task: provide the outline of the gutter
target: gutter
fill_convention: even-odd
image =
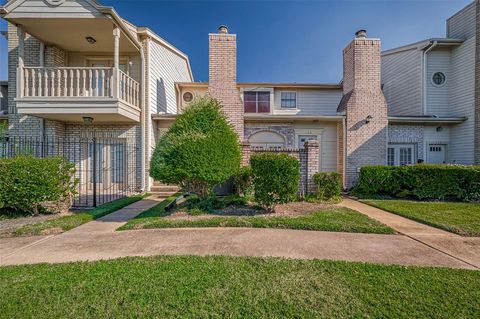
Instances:
[[[438,42],[439,41],[435,40],[432,45],[425,50],[423,54],[423,59],[422,61],[423,65],[422,86],[422,95],[423,99],[422,102],[423,114],[427,114],[427,82],[426,84],[427,78],[427,53],[431,51],[433,48],[437,46]]]
[[[429,124],[427,123],[436,124],[460,124],[468,120],[468,118],[466,117],[445,117],[441,118],[437,117],[420,117],[398,116],[389,116],[388,119],[389,123],[424,123]]]

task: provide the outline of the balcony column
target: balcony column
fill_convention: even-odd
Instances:
[[[120,84],[119,63],[120,39],[120,29],[116,26],[115,26],[113,31],[114,41],[114,59],[113,80],[113,84],[112,86],[113,90],[112,94],[114,98],[119,98],[120,90]]]
[[[16,94],[18,98],[19,98],[23,97],[24,81],[24,74],[23,76],[24,68],[24,51],[25,35],[25,31],[19,26],[17,26],[18,46],[18,58],[17,79],[17,87]]]

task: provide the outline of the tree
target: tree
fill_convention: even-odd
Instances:
[[[241,153],[237,135],[221,109],[220,103],[215,99],[207,97],[197,99],[189,105],[165,134],[159,140],[152,156],[150,173],[151,177],[164,183],[180,185],[184,189],[198,194],[203,197],[210,195],[215,185],[225,182],[238,171],[241,159]]]

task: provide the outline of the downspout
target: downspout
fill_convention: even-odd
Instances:
[[[342,120],[343,126],[343,151],[343,160],[342,171],[343,179],[344,189],[346,189],[346,169],[347,149],[347,130],[346,126],[347,126],[346,122],[346,118],[345,116]]]
[[[145,82],[145,60],[144,47],[142,47],[140,51],[141,59],[141,93],[142,91],[141,98],[141,106],[144,112],[140,119],[141,123],[140,122],[141,128],[141,142],[140,148],[142,156],[141,157],[141,190],[143,193],[146,189],[146,177],[145,179],[146,171],[146,150],[148,149],[145,144],[146,142],[146,136],[147,124],[145,119],[148,115],[147,109],[145,103],[146,99]]]
[[[437,46],[438,42],[438,41],[435,40],[432,45],[425,50],[423,54],[423,61],[422,90],[422,99],[423,115],[427,115],[427,82],[426,84],[427,78],[427,53]]]

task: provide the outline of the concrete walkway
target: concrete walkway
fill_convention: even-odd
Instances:
[[[399,233],[430,247],[474,266],[480,268],[480,237],[465,237],[423,224],[414,221],[395,214],[390,213],[354,200],[346,198],[340,205],[357,211],[379,221],[395,230]]]
[[[88,223],[66,233],[46,238],[38,238],[33,243],[25,239],[23,247],[19,238],[0,239],[0,265],[29,264],[47,262],[51,263],[107,259],[130,256],[173,255],[215,255],[301,258],[306,259],[325,259],[422,266],[437,266],[473,269],[480,266],[430,246],[412,237],[403,235],[381,235],[272,229],[227,228],[169,229],[122,231],[114,231],[119,227],[142,211],[157,204],[158,200],[149,198],[131,205],[96,221]],[[354,205],[348,201],[344,205]],[[444,236],[447,241],[451,238]],[[478,247],[476,241],[473,246]]]

